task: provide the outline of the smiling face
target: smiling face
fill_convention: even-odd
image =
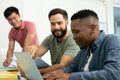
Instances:
[[[18,29],[22,26],[21,25],[20,15],[14,12],[12,13],[11,14],[11,15],[7,17],[7,19],[11,26],[12,26],[17,29]]]
[[[62,14],[54,14],[56,15],[52,15],[50,18],[51,30],[51,31],[56,38],[60,38],[64,37],[67,31],[68,20],[64,19],[64,18]]]
[[[84,19],[76,19],[71,21],[71,30],[73,34],[74,39],[81,49],[82,49],[90,45],[93,40],[94,36],[93,31],[94,33],[94,26],[89,24],[88,20],[89,21],[87,18],[82,18]]]

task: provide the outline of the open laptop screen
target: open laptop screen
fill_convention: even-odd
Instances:
[[[43,80],[43,78],[35,64],[32,58],[28,52],[14,52],[14,53],[21,68],[24,72],[26,76],[29,80]]]

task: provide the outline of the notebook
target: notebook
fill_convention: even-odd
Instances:
[[[14,53],[21,68],[24,72],[26,76],[28,79],[29,80],[43,80],[43,78],[38,69],[34,62],[34,61],[28,52],[14,52]]]
[[[16,66],[13,66],[9,67],[0,67],[0,71],[18,71],[18,68]]]

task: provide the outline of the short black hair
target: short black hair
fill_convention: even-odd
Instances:
[[[90,16],[95,17],[98,21],[99,19],[97,13],[92,10],[88,9],[85,9],[81,10],[77,12],[74,14],[73,15],[71,18],[71,20],[80,19],[82,19]]]
[[[12,14],[14,12],[19,15],[19,11],[16,7],[12,6],[11,6],[7,8],[6,8],[4,12],[4,14],[5,18],[6,18]]]
[[[50,11],[48,16],[49,18],[49,20],[52,15],[61,14],[63,15],[64,19],[68,20],[68,15],[66,11],[62,9],[58,8],[55,8]]]

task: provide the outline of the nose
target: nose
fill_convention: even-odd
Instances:
[[[59,25],[57,24],[55,24],[54,28],[57,29],[59,28]]]
[[[59,30],[60,28],[60,24],[59,26],[58,22],[54,22],[50,24],[52,25],[51,26],[52,30]]]
[[[11,23],[15,23],[15,21],[16,20],[12,19],[8,21]]]

